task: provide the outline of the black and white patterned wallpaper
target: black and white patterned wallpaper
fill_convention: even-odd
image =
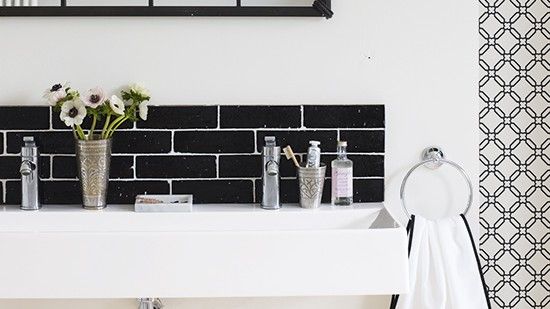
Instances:
[[[261,186],[261,149],[265,135],[275,135],[278,145],[291,145],[299,157],[304,158],[310,140],[320,140],[323,152],[322,161],[328,164],[335,157],[337,139],[348,140],[350,158],[354,163],[354,176],[355,202],[379,202],[384,200],[384,139],[385,118],[383,105],[304,105],[290,106],[176,106],[150,107],[149,121],[126,125],[114,134],[108,204],[133,204],[136,195],[142,193],[157,194],[193,194],[196,203],[258,203]],[[19,157],[23,135],[36,136],[41,152],[40,172],[43,188],[43,203],[48,204],[81,204],[79,184],[76,177],[76,163],[71,132],[48,107],[0,107],[0,203],[20,204]],[[298,188],[293,164],[283,157],[281,161],[281,200],[286,203],[298,202]],[[330,180],[326,181],[323,201],[330,202]]]
[[[480,57],[481,74],[480,87],[480,124],[481,136],[480,155],[481,165],[480,186],[481,194],[480,223],[481,227],[480,254],[493,308],[527,309],[532,308],[550,308],[550,0],[480,0],[480,11],[479,29],[481,38]]]

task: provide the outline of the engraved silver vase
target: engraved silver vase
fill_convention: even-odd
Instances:
[[[81,184],[83,205],[85,209],[97,210],[105,208],[106,204],[111,156],[112,142],[110,138],[105,140],[76,140],[76,153],[77,157],[78,173]]]

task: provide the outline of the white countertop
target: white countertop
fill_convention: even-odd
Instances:
[[[351,206],[333,206],[329,204],[324,204],[317,209],[306,209],[302,208],[297,204],[283,204],[281,208],[277,210],[270,210],[262,209],[259,204],[199,204],[193,205],[193,211],[190,213],[215,212],[263,212],[267,213],[288,212],[302,212],[325,211],[343,211],[364,210],[373,209],[378,210],[384,207],[383,203],[356,203]],[[39,211],[24,211],[20,209],[18,205],[5,205],[0,207],[0,215],[5,212],[11,213],[15,212],[25,214],[29,214],[57,212],[68,213],[96,214],[119,212],[128,212],[136,214],[133,205],[110,205],[102,210],[89,210],[83,209],[81,205],[44,205]],[[174,212],[168,214],[181,214],[184,212]]]
[[[46,205],[38,211],[24,211],[15,206],[8,206],[0,207],[0,232],[149,232],[220,231],[237,231],[296,230],[319,229],[366,228],[376,219],[377,215],[384,207],[381,203],[365,203],[347,207],[324,205],[317,209],[304,209],[294,205],[284,205],[280,210],[264,210],[257,205],[249,204],[208,204],[194,205],[192,212],[170,212],[146,213],[133,211],[133,205],[111,205],[102,210],[86,210],[78,205]],[[393,223],[389,222],[387,227],[393,227]]]

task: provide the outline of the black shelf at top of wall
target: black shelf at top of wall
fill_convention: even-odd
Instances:
[[[240,0],[236,0],[235,6],[156,6],[154,0],[150,0],[148,6],[69,6],[66,1],[62,0],[59,6],[17,7],[0,7],[0,16],[8,17],[53,16],[161,16],[217,17],[231,16],[240,17],[324,17],[328,19],[332,17],[333,13],[331,9],[331,0],[315,0],[311,6],[242,6]]]

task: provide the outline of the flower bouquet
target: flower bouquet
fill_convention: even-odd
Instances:
[[[45,92],[44,97],[59,115],[60,119],[72,130],[75,139],[79,178],[82,186],[83,207],[87,209],[101,209],[106,207],[106,201],[111,157],[112,137],[116,130],[127,121],[133,121],[146,120],[148,113],[147,103],[151,98],[148,90],[138,85],[132,85],[127,89],[121,91],[121,97],[114,95],[107,99],[104,91],[98,87],[88,90],[84,96],[67,85],[56,84]],[[91,117],[91,124],[87,130],[82,128],[82,124],[87,117]]]

